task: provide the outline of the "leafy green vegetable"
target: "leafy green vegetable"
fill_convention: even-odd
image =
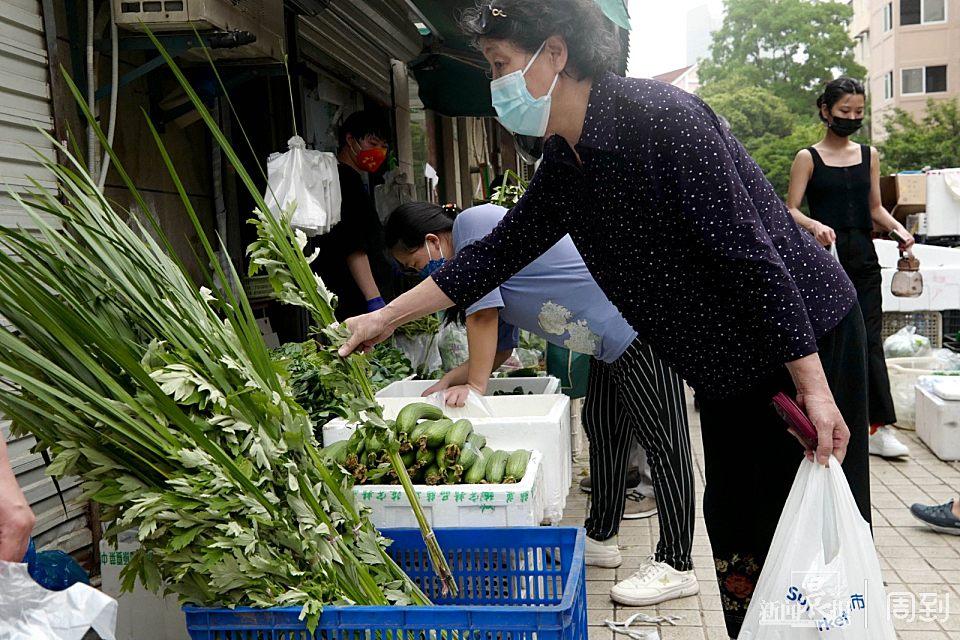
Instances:
[[[400,326],[394,332],[399,335],[409,337],[420,335],[432,335],[438,333],[440,326],[440,320],[437,314],[431,314],[423,317]]]
[[[290,374],[289,383],[297,403],[307,411],[317,432],[326,423],[337,417],[346,418],[348,413],[344,408],[349,402],[350,389],[339,384],[340,378],[336,371],[343,361],[329,349],[318,348],[317,341],[312,340],[302,343],[288,343],[271,351],[271,356],[283,365]],[[377,346],[369,358],[371,383],[374,390],[378,391],[391,383],[405,378],[412,374],[413,370],[403,353],[390,344],[386,342]]]
[[[183,601],[206,605],[300,605],[311,627],[325,602],[386,603],[426,602],[426,598],[385,553],[386,544],[354,501],[344,472],[319,458],[308,415],[294,400],[281,368],[272,362],[244,293],[227,289],[198,289],[165,247],[165,238],[115,209],[65,146],[56,145],[69,164],[44,163],[60,183],[62,198],[36,185],[33,199],[19,202],[40,233],[0,228],[0,312],[14,327],[0,329],[0,373],[7,388],[0,395],[0,409],[13,419],[12,431],[20,436],[31,432],[54,456],[51,473],[83,477],[86,495],[102,504],[109,537],[135,527],[142,546],[122,575],[128,589],[137,578],[149,588],[177,593]],[[65,231],[54,228],[42,214],[58,219]],[[196,213],[187,206],[188,217],[201,229]],[[133,184],[127,183],[134,201],[142,200]],[[153,220],[146,205],[140,213]]]
[[[149,229],[103,196],[92,177],[66,147],[51,139],[66,163],[40,160],[59,182],[60,197],[35,183],[31,197],[17,200],[39,231],[0,229],[0,311],[13,328],[0,327],[0,409],[11,418],[14,434],[34,433],[40,446],[54,452],[51,473],[83,477],[87,496],[103,505],[109,540],[127,528],[136,527],[141,546],[122,575],[126,590],[138,579],[150,589],[177,593],[182,601],[203,605],[299,606],[312,630],[325,603],[387,604],[430,603],[423,593],[386,553],[386,544],[352,496],[350,476],[320,455],[307,412],[295,402],[284,367],[271,360],[244,292],[223,284],[197,289],[68,76],[66,80],[91,128],[104,147]],[[203,104],[162,46],[153,40],[214,137],[261,207],[256,219],[260,240],[252,247],[254,270],[266,270],[278,299],[309,308],[326,343],[335,348],[345,334],[332,320],[333,297],[313,275],[302,253],[305,239],[267,211],[251,180]],[[337,391],[349,398],[346,410],[369,434],[389,432],[376,404],[363,355],[343,360],[330,372]],[[394,442],[387,442],[387,453],[422,526],[434,566],[450,592],[457,593],[450,570],[425,519]],[[216,275],[209,282],[238,282],[237,274],[224,272],[158,133],[148,121],[158,149]],[[64,230],[48,224],[52,216]]]

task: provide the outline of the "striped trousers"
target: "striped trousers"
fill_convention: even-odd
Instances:
[[[643,343],[636,339],[619,359],[610,364],[592,359],[589,383],[582,414],[583,425],[590,444],[590,467],[592,490],[589,514],[585,525],[588,536],[596,540],[605,540],[617,534],[623,513],[627,471],[632,441],[637,440],[646,452],[658,505],[660,536],[655,555],[656,560],[666,563],[681,571],[693,569],[691,556],[694,527],[694,479],[683,381]]]

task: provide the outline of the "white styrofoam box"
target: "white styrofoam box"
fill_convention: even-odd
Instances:
[[[913,254],[920,260],[920,272],[923,276],[924,288],[922,295],[915,298],[904,298],[893,296],[890,287],[899,255],[896,242],[876,239],[874,243],[881,266],[882,281],[883,311],[899,311],[903,312],[927,310],[944,310],[960,308],[960,249],[956,248],[916,244],[912,249]]]
[[[960,267],[960,248],[923,244],[915,244],[910,251],[921,261],[921,267]],[[881,239],[874,239],[874,244],[881,267],[895,269],[899,254],[897,243],[891,240]]]
[[[522,480],[513,484],[469,484],[432,486],[426,485],[413,485],[427,519],[433,527],[478,527],[539,526],[544,518],[544,495],[542,453],[533,450]],[[398,485],[363,485],[354,487],[353,491],[362,502],[371,509],[371,520],[377,528],[394,527],[414,527],[418,525],[402,487]]]
[[[945,400],[937,395],[923,382],[928,378],[923,376],[916,386],[916,430],[919,437],[939,459],[946,461],[960,460],[960,401]]]
[[[933,170],[927,173],[926,180],[927,201],[926,205],[927,231],[929,236],[953,236],[960,235],[960,193],[955,193],[957,176],[960,172],[960,168]]]
[[[517,387],[522,387],[525,394],[558,394],[560,389],[560,382],[558,378],[550,376],[540,377],[492,378],[488,382],[486,395],[491,396],[498,391],[511,392]],[[375,394],[379,398],[419,398],[431,386],[437,382],[433,380],[406,379],[392,383]]]
[[[147,590],[138,582],[132,592],[120,594],[120,572],[129,562],[130,556],[140,548],[134,531],[120,533],[116,548],[103,539],[100,543],[102,591],[118,600],[118,617],[116,631],[116,640],[191,640],[186,630],[185,618],[176,596],[172,595],[161,597]]]
[[[521,448],[539,451],[543,455],[545,519],[553,523],[560,522],[573,475],[572,464],[570,420],[570,399],[564,395],[531,395],[527,396],[503,396],[482,398],[488,414],[475,405],[470,405],[456,416],[470,419],[476,432],[486,436],[488,446],[495,449],[512,450]],[[342,419],[336,419],[323,426],[323,446],[349,438],[356,428]],[[378,398],[387,419],[395,418],[401,407],[420,399],[408,398]]]
[[[904,358],[887,358],[886,361],[891,391],[897,416],[897,426],[906,429],[915,429],[916,395],[914,388],[919,378],[930,374],[943,368],[943,362],[935,357],[908,357]]]

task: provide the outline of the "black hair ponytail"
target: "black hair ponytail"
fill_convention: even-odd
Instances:
[[[846,95],[865,95],[865,90],[863,84],[858,80],[844,76],[831,81],[827,83],[822,94],[817,99],[818,115],[822,121],[826,122],[822,112],[822,107],[826,106],[828,111]]]
[[[409,202],[401,205],[394,210],[387,219],[384,229],[385,244],[388,251],[398,247],[410,251],[416,250],[423,245],[426,235],[452,231],[454,221],[460,210],[455,204],[447,204],[442,206],[427,202]]]

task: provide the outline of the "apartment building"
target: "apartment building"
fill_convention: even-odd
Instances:
[[[851,26],[851,34],[857,43],[856,54],[858,61],[868,69],[868,91],[871,96],[874,141],[881,140],[886,136],[885,119],[896,107],[918,116],[923,114],[928,99],[952,99],[960,95],[960,0],[851,0],[854,16]]]

